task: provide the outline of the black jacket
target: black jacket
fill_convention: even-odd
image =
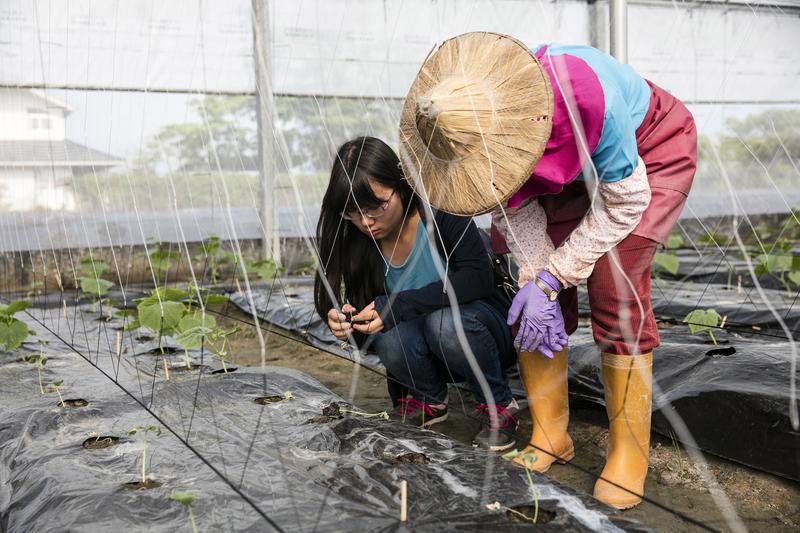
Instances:
[[[441,212],[435,212],[434,219],[436,223],[432,237],[435,241],[453,291],[459,304],[464,304],[481,299],[494,306],[503,316],[507,316],[509,303],[501,288],[497,288],[493,267],[493,256],[471,217],[461,217]],[[443,281],[436,281],[422,288],[403,291],[390,295],[385,294],[375,297],[375,305],[382,318],[385,332],[400,322],[407,321],[432,312],[450,305],[448,295],[444,293]]]

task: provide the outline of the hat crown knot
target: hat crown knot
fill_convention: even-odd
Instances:
[[[431,153],[441,159],[452,161],[468,156],[474,143],[490,132],[494,121],[495,110],[491,91],[483,81],[466,80],[460,76],[454,76],[443,80],[432,88],[427,94],[418,97],[415,111],[417,128]]]

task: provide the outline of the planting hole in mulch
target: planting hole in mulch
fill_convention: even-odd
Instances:
[[[535,523],[533,519],[535,511],[534,505],[521,505],[510,508],[506,510],[506,516],[511,522],[520,523],[531,523],[542,524],[547,523],[556,518],[556,513],[539,508]]]
[[[282,395],[275,395],[271,396],[259,397],[254,399],[255,403],[262,405],[269,405],[280,402],[286,400],[286,397]]]
[[[333,402],[322,409],[322,414],[309,420],[307,423],[327,423],[336,420],[342,419],[343,417],[342,412],[341,414],[339,403]]]
[[[110,447],[115,445],[119,443],[120,438],[115,436],[101,436],[97,437],[91,437],[87,439],[82,443],[82,447],[86,449],[102,449]]]
[[[146,355],[160,356],[164,355],[168,355],[178,353],[183,353],[183,350],[175,347],[164,346],[162,354],[162,349],[157,347],[140,353]]]
[[[239,367],[227,367],[227,373],[231,373],[237,371]],[[219,369],[211,372],[211,374],[224,374],[226,373],[224,369]]]
[[[141,490],[157,488],[163,485],[162,483],[152,480],[147,480],[146,482],[138,481],[125,483],[125,487],[132,490]]]
[[[79,398],[68,398],[63,400],[63,406],[60,401],[56,403],[59,407],[72,408],[77,408],[89,406],[89,402],[87,400]]]
[[[185,363],[181,363],[169,367],[170,373],[193,372],[197,371],[204,372],[208,367],[204,365],[192,364],[191,368],[187,367]],[[163,371],[163,368],[160,369]]]
[[[713,358],[726,357],[732,355],[736,353],[736,349],[732,346],[728,347],[718,348],[707,351],[705,355]]]
[[[393,458],[391,462],[393,465],[410,464],[430,464],[432,461],[425,454],[416,452],[411,452],[399,455]]]

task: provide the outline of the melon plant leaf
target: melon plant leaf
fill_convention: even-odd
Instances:
[[[19,348],[28,336],[28,329],[25,323],[17,319],[12,318],[10,323],[0,322],[0,347],[2,347],[3,351],[10,351]]]
[[[174,339],[186,349],[192,349],[199,348],[202,346],[204,339],[208,338],[213,333],[213,329],[206,327],[198,326],[187,329],[182,332]]]
[[[145,302],[140,303],[137,307],[139,324],[163,335],[170,335],[180,321],[186,308],[182,302],[164,301],[160,304],[157,302]]]
[[[694,334],[717,327],[720,323],[722,317],[714,309],[702,310],[698,309],[687,314],[683,321],[683,322],[688,324],[691,333]]]
[[[224,304],[228,302],[228,297],[223,295],[211,293],[204,300],[204,305],[217,305]]]
[[[793,271],[788,275],[788,279],[794,284],[800,286],[800,271]]]
[[[680,261],[677,255],[658,252],[654,255],[653,263],[655,264],[661,269],[666,271],[673,275],[676,275],[678,271]]]
[[[80,267],[80,271],[87,276],[95,276],[100,277],[108,270],[108,266],[103,260],[94,260],[90,257],[85,257],[81,260]]]
[[[103,279],[90,277],[82,277],[80,283],[81,290],[86,293],[101,296],[106,295],[110,289],[114,284],[111,282]]]
[[[680,248],[684,246],[684,240],[680,235],[672,234],[668,236],[667,245],[667,249],[673,249]]]
[[[16,313],[24,310],[31,307],[32,303],[26,300],[21,300],[19,301],[14,301],[6,306],[0,306],[0,316],[12,316]]]

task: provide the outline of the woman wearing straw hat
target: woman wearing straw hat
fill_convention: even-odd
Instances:
[[[575,455],[568,431],[567,336],[577,329],[577,284],[587,281],[593,336],[601,350],[606,407],[609,418],[609,442],[606,465],[594,489],[595,497],[621,510],[640,503],[648,466],[652,385],[652,351],[660,342],[650,300],[650,265],[658,243],[664,243],[686,200],[696,168],[696,133],[692,116],[680,101],[606,54],[588,46],[548,45],[531,50],[508,36],[482,32],[465,34],[446,41],[426,60],[410,89],[401,118],[401,162],[421,197],[445,212],[474,215],[492,211],[495,248],[509,247],[520,266],[520,289],[509,311],[508,324],[518,326],[515,342],[520,351],[519,364],[528,395],[533,426],[530,444],[516,460],[540,472]]]

